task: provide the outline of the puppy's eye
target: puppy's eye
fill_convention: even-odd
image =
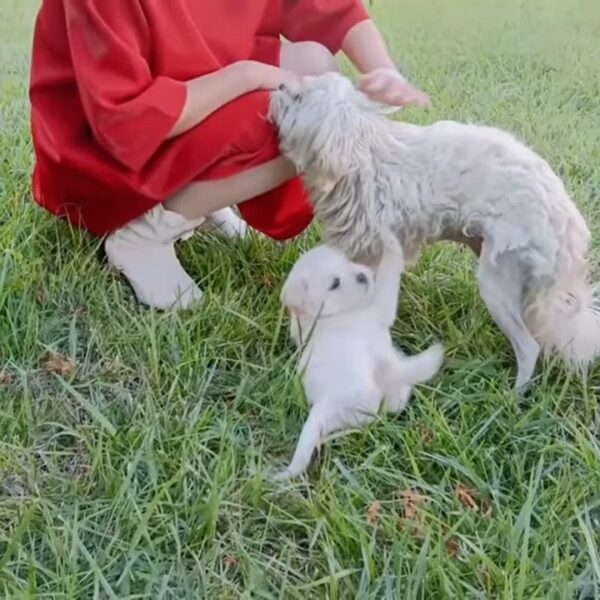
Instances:
[[[338,289],[341,285],[341,282],[339,277],[335,277],[332,282],[329,289],[331,291]]]
[[[292,98],[294,102],[298,102],[302,99],[301,94],[297,93],[295,94],[294,94]]]

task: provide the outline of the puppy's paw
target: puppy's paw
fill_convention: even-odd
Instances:
[[[385,255],[391,256],[400,260],[402,260],[403,256],[402,248],[398,239],[396,235],[387,227],[381,231],[380,237],[382,245],[383,253]]]
[[[441,343],[437,343],[430,346],[423,354],[427,356],[427,360],[428,360],[430,364],[430,368],[433,373],[430,378],[432,378],[438,373],[442,366],[444,361],[444,348]]]
[[[291,479],[295,475],[287,468],[277,468],[273,467],[267,471],[266,476],[269,481],[276,483],[282,483],[286,482]]]

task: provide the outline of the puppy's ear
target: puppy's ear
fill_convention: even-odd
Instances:
[[[304,277],[292,276],[287,279],[283,287],[281,294],[281,302],[285,308],[297,316],[305,315],[307,311],[307,294],[308,284]]]

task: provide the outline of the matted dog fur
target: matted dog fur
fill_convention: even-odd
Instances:
[[[481,296],[498,326],[509,338],[518,362],[517,387],[521,387],[531,380],[540,351],[558,352],[568,362],[584,368],[600,354],[600,310],[590,282],[587,257],[590,234],[587,224],[549,164],[511,135],[495,128],[444,121],[423,127],[390,120],[344,77],[335,73],[305,79],[298,89],[283,88],[273,94],[269,114],[279,131],[281,149],[302,174],[326,241],[354,259],[377,258],[381,252],[379,237],[382,228],[390,227],[400,240],[407,263],[413,263],[424,246],[437,241],[464,236],[482,241],[478,277]]]

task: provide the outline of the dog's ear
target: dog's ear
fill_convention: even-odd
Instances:
[[[301,316],[307,313],[308,305],[307,307],[308,300],[307,296],[308,284],[305,278],[297,275],[292,274],[285,282],[281,293],[281,304],[296,316]]]

